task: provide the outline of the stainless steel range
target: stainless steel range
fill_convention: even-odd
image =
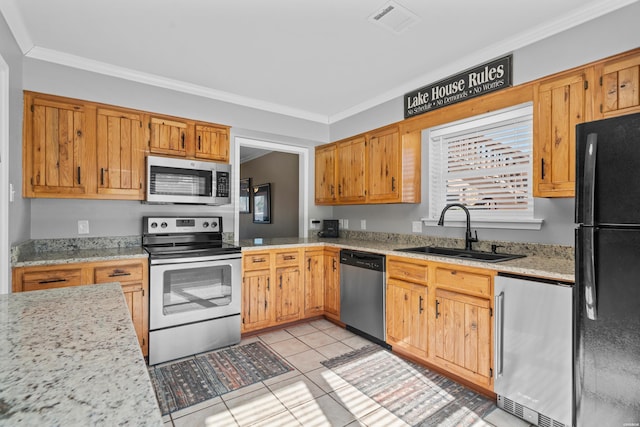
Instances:
[[[222,217],[207,216],[203,217],[143,217],[143,246],[149,254],[150,261],[149,312],[149,364],[151,365],[234,344],[240,342],[241,272],[241,248],[222,242]]]

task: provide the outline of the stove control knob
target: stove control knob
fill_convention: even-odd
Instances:
[[[150,225],[151,228],[153,229],[157,228],[158,225],[157,222],[152,222]]]
[[[163,229],[167,227],[169,225],[165,222],[162,222],[161,224],[161,228],[163,228]]]
[[[218,224],[216,223],[218,222],[213,221],[211,224],[212,229],[213,228],[216,228]]]
[[[207,228],[209,225],[209,223],[207,222],[205,222],[202,224],[203,228]]]

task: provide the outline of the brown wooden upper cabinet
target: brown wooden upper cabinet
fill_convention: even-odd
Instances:
[[[187,135],[189,124],[186,120],[184,121],[177,119],[171,119],[158,116],[151,116],[149,125],[150,131],[149,152],[156,154],[160,154],[183,157],[187,156]]]
[[[78,197],[87,193],[87,180],[91,172],[88,170],[92,156],[92,147],[87,145],[87,131],[90,127],[85,106],[72,100],[29,93],[25,93],[24,105],[23,140],[23,193],[25,197]]]
[[[420,133],[408,134],[401,137],[398,126],[390,126],[338,142],[316,147],[315,172],[315,203],[323,205],[393,203],[420,203],[420,182],[421,146]]]
[[[129,111],[103,108],[97,108],[97,190],[100,194],[140,200],[144,199],[145,165],[145,131],[143,114]]]
[[[199,159],[211,160],[225,162],[229,162],[229,128],[206,125],[196,124],[195,129],[196,138],[195,143],[195,157]]]
[[[145,156],[150,153],[168,156],[229,162],[229,126],[159,115],[131,109],[53,95],[24,91],[23,147],[23,197],[145,200]]]
[[[333,204],[337,201],[336,166],[336,144],[332,143],[316,147],[315,154],[315,200],[317,204]]]
[[[589,88],[593,73],[593,68],[587,68],[538,82],[534,91],[534,180],[533,192],[535,197],[573,197],[575,190],[575,133],[576,125],[591,119],[591,100]]]
[[[339,203],[353,203],[364,202],[366,199],[366,176],[365,172],[366,164],[366,141],[364,136],[358,136],[358,137],[343,141],[337,143],[337,165],[338,199]]]
[[[640,53],[637,49],[631,52],[619,55],[605,62],[600,63],[596,65],[595,70],[598,83],[596,112],[597,118],[605,118],[638,112],[640,112]]]

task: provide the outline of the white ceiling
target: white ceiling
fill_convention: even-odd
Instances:
[[[369,22],[368,17],[382,9],[386,0],[25,0],[0,0],[0,9],[26,56],[134,80],[324,123],[334,122],[428,84],[629,4],[637,0],[395,0],[420,18],[418,23],[398,34]]]

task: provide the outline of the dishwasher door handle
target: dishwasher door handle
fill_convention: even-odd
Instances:
[[[496,373],[496,377],[502,376],[503,372],[503,338],[504,332],[503,328],[504,298],[504,290],[494,297],[495,315],[495,331]]]

